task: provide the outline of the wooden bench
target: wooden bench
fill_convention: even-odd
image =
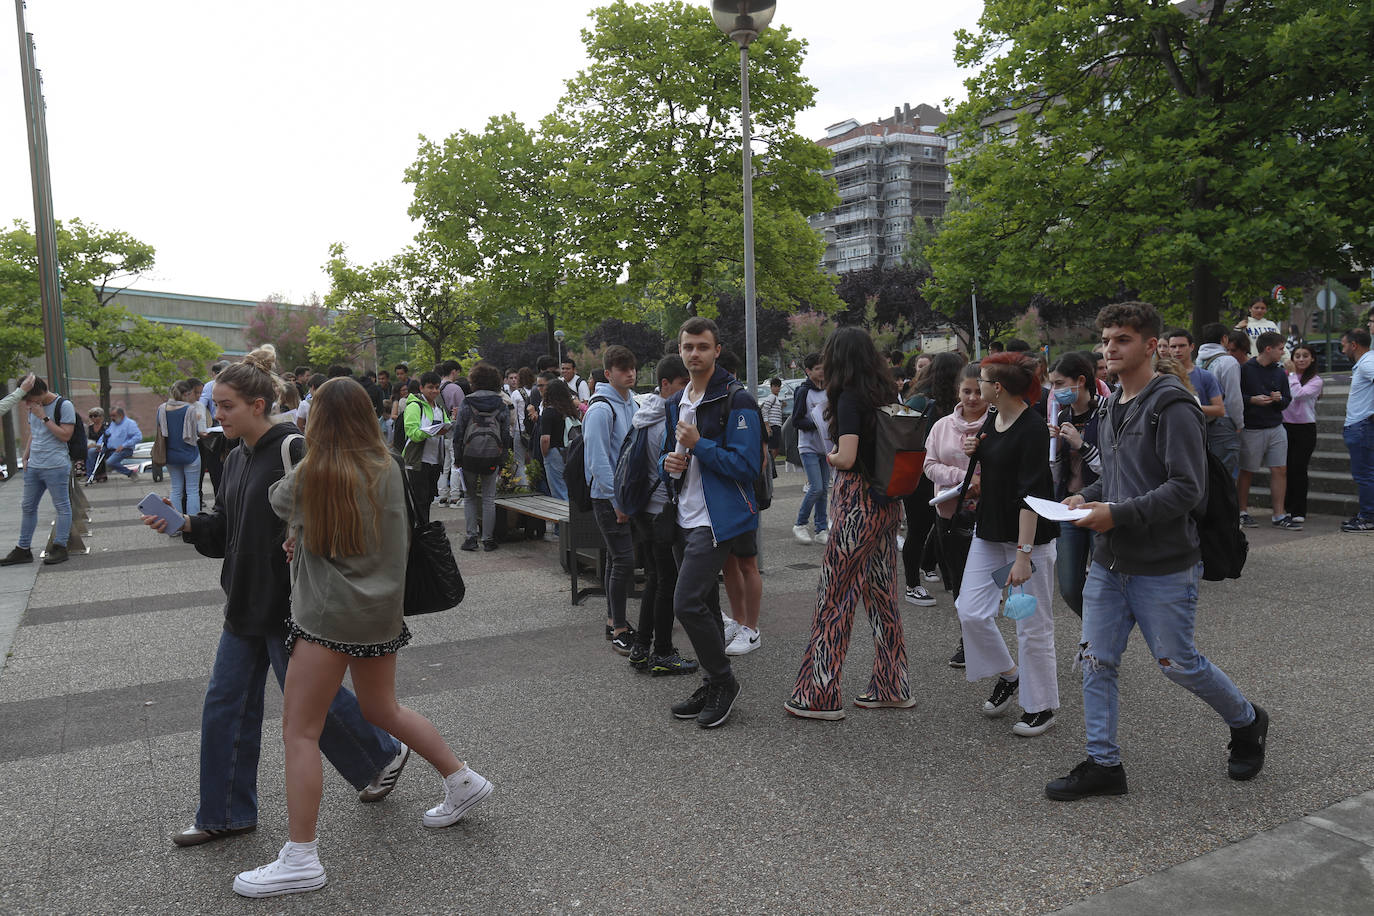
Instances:
[[[604,573],[606,566],[606,549],[600,532],[592,512],[580,512],[566,500],[544,495],[535,494],[497,498],[494,502],[498,510],[541,519],[559,525],[559,563],[569,574],[571,603],[577,605],[588,595],[604,595]],[[578,587],[583,557],[596,575],[596,585],[584,588]]]

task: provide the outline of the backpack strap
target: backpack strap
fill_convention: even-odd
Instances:
[[[282,440],[281,447],[281,454],[283,474],[290,472],[295,466],[290,454],[291,445],[294,441],[299,440],[303,441],[303,436],[297,433],[289,435]]]

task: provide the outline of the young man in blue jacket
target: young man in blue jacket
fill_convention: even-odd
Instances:
[[[762,431],[759,411],[752,395],[741,386],[732,392],[730,374],[716,365],[721,349],[717,327],[710,319],[695,317],[684,322],[679,331],[679,353],[690,375],[688,386],[667,401],[662,466],[664,477],[677,496],[676,552],[680,574],[674,596],[675,613],[696,652],[706,681],[691,697],[671,708],[677,719],[695,719],[700,727],[713,728],[726,722],[740,689],[725,651],[723,623],[718,606],[709,600],[734,538],[753,538],[760,518],[752,484],[762,470]]]
[[[632,428],[636,405],[632,389],[636,376],[636,358],[628,348],[614,344],[606,350],[603,363],[608,382],[599,383],[583,418],[585,472],[597,524],[607,548],[608,560],[604,582],[608,605],[608,633],[614,651],[623,656],[629,656],[635,633],[627,622],[626,605],[635,566],[634,547],[629,516],[618,503],[615,491],[615,469],[621,449]]]

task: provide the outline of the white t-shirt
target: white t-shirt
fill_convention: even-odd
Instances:
[[[678,498],[678,526],[685,529],[701,527],[709,527],[711,523],[706,504],[699,461],[694,458],[689,462],[683,478],[681,491]],[[705,390],[693,401],[689,401],[687,396],[690,389],[684,390],[679,409],[679,419],[692,424],[696,422],[696,410],[704,396]]]
[[[439,465],[443,463],[443,456],[442,452],[443,444],[449,433],[445,432],[434,434],[425,441],[421,459],[422,464],[430,464]],[[425,422],[444,422],[448,419],[442,399],[438,404],[432,405],[427,403],[421,415],[422,426]]]

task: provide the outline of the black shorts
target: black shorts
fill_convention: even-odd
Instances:
[[[768,443],[771,450],[775,452],[781,452],[783,447],[782,431],[781,426],[773,426],[773,427],[768,439]]]
[[[744,532],[731,539],[728,543],[730,554],[737,557],[745,558],[757,556],[758,552],[758,540],[759,532],[757,528],[751,531]]]

